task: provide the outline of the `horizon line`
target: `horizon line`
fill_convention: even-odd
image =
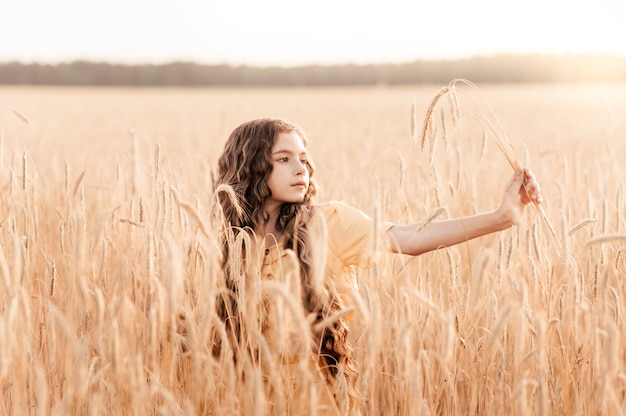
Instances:
[[[480,59],[490,59],[503,57],[524,58],[540,57],[557,58],[599,58],[626,59],[626,56],[614,53],[604,52],[579,52],[553,53],[541,52],[525,53],[501,52],[503,53],[481,54],[470,55],[453,58],[417,58],[410,60],[395,61],[391,60],[379,61],[375,60],[367,61],[339,61],[332,63],[317,63],[313,62],[288,64],[266,64],[224,61],[220,62],[211,62],[184,58],[159,61],[140,61],[132,62],[120,60],[114,60],[82,58],[75,58],[64,60],[26,60],[11,58],[0,60],[0,65],[17,64],[28,66],[34,65],[51,66],[60,66],[78,63],[99,64],[128,67],[143,66],[165,66],[177,64],[192,64],[200,66],[215,66],[263,68],[275,68],[294,69],[308,67],[324,67],[355,66],[360,67],[389,65],[396,66],[423,62],[436,63],[456,62]]]

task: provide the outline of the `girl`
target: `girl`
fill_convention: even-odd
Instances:
[[[244,353],[253,360],[263,361],[263,351],[270,351],[278,361],[273,369],[280,368],[283,385],[273,383],[267,394],[274,407],[283,406],[280,410],[295,413],[305,410],[297,407],[305,401],[298,400],[315,391],[321,396],[317,403],[330,414],[349,414],[357,410],[358,396],[354,388],[356,376],[348,336],[349,314],[344,313],[356,286],[353,266],[368,267],[372,262],[376,240],[381,239],[380,248],[391,252],[416,255],[505,229],[518,221],[526,205],[532,201],[541,202],[539,186],[529,169],[517,171],[508,183],[500,206],[493,211],[464,218],[432,222],[420,229],[418,224],[401,225],[388,222],[377,224],[360,210],[339,202],[315,204],[316,187],[312,177],[315,169],[307,150],[307,138],[300,128],[282,119],[265,118],[245,122],[232,132],[219,159],[218,184],[234,191],[219,193],[226,226],[222,243],[222,269],[225,275],[225,289],[218,300],[218,311],[224,322],[230,348],[239,360]],[[279,304],[265,292],[281,293],[274,283],[280,283],[294,292],[287,303],[302,316],[278,313]],[[295,380],[304,367],[320,375],[319,382],[299,396]],[[290,318],[295,327],[302,328],[302,321],[307,323],[306,338],[288,329]],[[254,336],[256,326],[262,336]]]

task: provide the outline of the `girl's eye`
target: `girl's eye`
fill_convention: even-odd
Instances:
[[[279,162],[287,162],[288,160],[288,158],[286,157],[282,157],[276,160]]]
[[[301,163],[306,165],[308,162],[308,160],[306,159],[301,159]]]

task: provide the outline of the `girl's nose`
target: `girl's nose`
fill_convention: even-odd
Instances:
[[[307,170],[306,164],[298,160],[297,162],[296,173],[299,175],[303,175]]]

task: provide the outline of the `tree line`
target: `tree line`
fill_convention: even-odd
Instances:
[[[335,86],[362,85],[401,85],[430,83],[441,84],[456,78],[463,78],[482,83],[545,83],[626,82],[626,58],[609,55],[496,55],[453,60],[421,60],[399,64],[378,64],[310,65],[294,67],[275,67],[236,66],[223,64],[207,65],[191,62],[176,62],[161,64],[128,65],[103,62],[77,61],[56,64],[11,62],[0,63],[0,84],[8,85],[149,86]]]

